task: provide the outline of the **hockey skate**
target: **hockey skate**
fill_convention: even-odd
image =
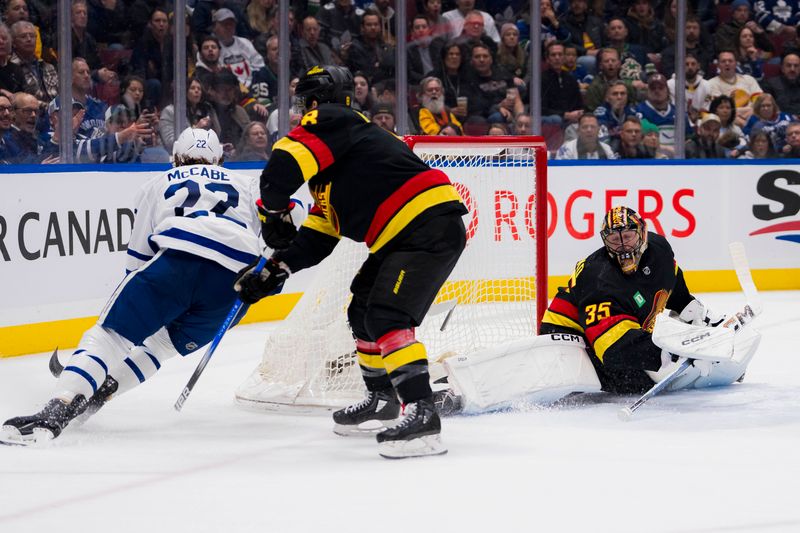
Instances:
[[[334,433],[343,436],[368,436],[384,430],[389,427],[391,422],[397,419],[400,413],[400,403],[393,389],[377,391],[367,391],[367,396],[362,401],[339,410],[333,413],[334,427]]]
[[[397,424],[376,435],[379,446],[379,454],[384,458],[395,459],[433,455],[439,455],[447,453],[447,448],[441,443],[441,423],[432,398],[426,398],[405,405],[405,417]]]
[[[75,418],[80,415],[86,410],[87,402],[83,395],[77,395],[69,405],[61,399],[51,399],[40,412],[33,415],[12,418],[3,423],[0,433],[0,442],[13,445],[30,445],[49,441],[59,436],[63,429]]]

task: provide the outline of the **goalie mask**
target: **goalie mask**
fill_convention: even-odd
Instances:
[[[640,260],[647,247],[647,230],[645,222],[634,210],[623,206],[618,206],[613,208],[605,215],[602,228],[600,233],[605,247],[610,257],[618,262],[624,274],[628,275],[636,272]]]
[[[216,133],[212,130],[208,130],[189,127],[183,131],[173,145],[173,166],[177,167],[186,165],[199,164],[220,165],[223,161],[223,150]]]
[[[354,77],[347,68],[338,66],[314,66],[301,77],[295,89],[295,96],[300,100],[301,106],[307,112],[313,108],[313,101],[318,104],[329,103],[336,103],[351,107],[354,97]]]

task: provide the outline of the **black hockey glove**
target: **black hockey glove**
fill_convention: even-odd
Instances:
[[[274,250],[287,248],[297,233],[297,229],[292,219],[291,212],[291,204],[284,209],[278,210],[269,210],[264,207],[262,202],[259,198],[256,203],[258,211],[258,216],[261,223],[262,231],[262,237],[266,245]]]
[[[257,260],[238,272],[234,285],[234,288],[237,292],[241,301],[247,304],[254,304],[264,297],[276,294],[280,292],[284,283],[290,274],[289,270],[282,264],[277,263],[272,259],[268,259],[262,271],[258,275],[254,271],[258,261]]]

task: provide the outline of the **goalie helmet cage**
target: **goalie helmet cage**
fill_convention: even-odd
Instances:
[[[430,362],[440,361],[447,357],[474,352],[504,342],[535,335],[547,305],[547,238],[547,214],[546,147],[541,137],[512,136],[490,137],[410,136],[404,140],[430,167],[442,169],[455,185],[470,212],[464,219],[468,239],[466,248],[421,326],[416,329],[416,337],[425,344]],[[243,405],[267,410],[309,413],[338,408],[363,398],[364,388],[355,354],[355,342],[346,319],[350,282],[367,256],[366,246],[343,238],[332,254],[319,265],[314,279],[287,318],[267,338],[261,363],[236,391],[236,400]]]

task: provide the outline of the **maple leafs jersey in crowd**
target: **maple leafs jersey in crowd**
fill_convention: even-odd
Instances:
[[[259,221],[254,207],[258,194],[257,180],[253,177],[237,174],[221,167],[210,165],[191,165],[174,168],[152,179],[143,186],[136,199],[136,219],[128,247],[126,268],[129,272],[138,269],[161,249],[179,250],[214,261],[227,269],[237,272],[255,260],[261,250]]]
[[[453,212],[463,214],[467,212],[459,195],[445,174],[426,165],[401,139],[372,123],[360,113],[340,104],[323,104],[302,117],[301,124],[274,145],[270,160],[261,177],[261,194],[265,207],[276,210],[285,208],[289,202],[289,196],[307,181],[314,205],[290,248],[275,255],[294,271],[317,264],[332,251],[342,236],[367,244],[372,254],[383,250],[394,239],[434,216]]]
[[[647,249],[642,256],[637,271],[625,276],[616,260],[610,258],[604,246],[578,263],[566,287],[561,287],[542,319],[541,333],[562,332],[577,332],[585,336],[591,357],[604,390],[611,392],[638,392],[649,389],[654,383],[643,370],[657,371],[661,365],[661,349],[652,343],[651,334],[657,316],[665,307],[679,313],[693,298],[685,283],[682,270],[677,266],[671,246],[663,236],[649,232]]]

